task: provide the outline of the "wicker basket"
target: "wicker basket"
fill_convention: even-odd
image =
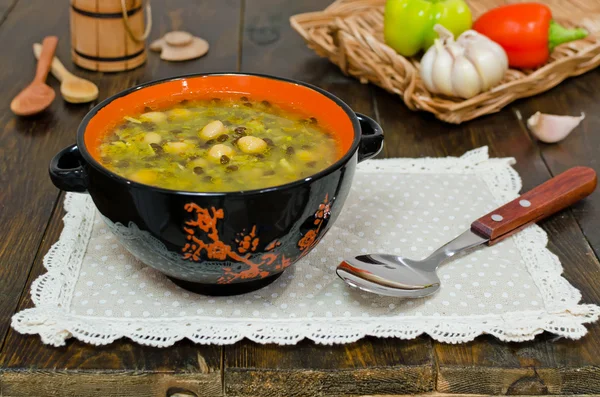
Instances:
[[[600,0],[542,0],[552,8],[555,20],[565,26],[570,27],[577,25],[588,30],[590,34],[586,39],[564,44],[556,48],[547,64],[535,70],[525,71],[510,69],[501,83],[489,91],[466,100],[443,97],[432,94],[426,89],[419,76],[419,59],[405,58],[383,43],[383,12],[385,0],[338,0],[322,12],[315,12],[296,15],[291,18],[292,27],[301,34],[310,48],[339,66],[344,73],[358,78],[362,83],[371,82],[393,93],[399,94],[410,109],[428,111],[441,120],[456,124],[498,111],[508,104],[520,98],[532,96],[551,89],[568,77],[582,74],[600,65]],[[474,18],[486,11],[499,5],[519,1],[493,0],[469,0]]]

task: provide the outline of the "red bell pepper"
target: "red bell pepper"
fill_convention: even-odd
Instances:
[[[507,53],[510,66],[517,68],[533,68],[543,65],[549,59],[550,53],[557,45],[584,38],[589,34],[583,29],[566,29],[552,20],[552,13],[548,6],[537,3],[518,3],[498,7],[483,14],[474,22],[473,29],[501,45]]]

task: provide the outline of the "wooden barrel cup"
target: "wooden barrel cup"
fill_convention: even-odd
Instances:
[[[86,69],[97,71],[113,72],[133,69],[143,64],[146,60],[145,40],[141,39],[145,36],[145,28],[143,0],[126,0],[127,21],[130,31],[128,31],[124,20],[121,0],[71,0],[70,18],[72,58],[74,63]]]

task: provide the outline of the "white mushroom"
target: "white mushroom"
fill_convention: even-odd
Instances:
[[[585,117],[583,111],[579,117],[544,114],[538,111],[528,119],[527,124],[530,130],[535,137],[541,141],[547,143],[553,143],[558,142],[566,138],[580,123]]]

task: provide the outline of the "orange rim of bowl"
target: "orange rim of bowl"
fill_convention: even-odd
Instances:
[[[305,117],[315,117],[323,128],[334,135],[338,143],[338,152],[337,161],[328,168],[306,178],[285,184],[262,189],[239,192],[200,192],[182,191],[194,195],[220,195],[238,193],[262,192],[275,189],[279,189],[321,177],[332,172],[347,162],[357,151],[360,139],[360,126],[355,114],[346,103],[326,91],[308,84],[282,78],[256,74],[219,73],[215,74],[196,74],[158,80],[139,85],[119,93],[101,102],[86,115],[79,127],[77,141],[80,151],[87,162],[114,178],[132,185],[144,186],[152,189],[171,192],[179,191],[137,183],[116,174],[101,165],[98,149],[104,135],[111,132],[127,116],[143,113],[146,107],[157,109],[168,107],[184,100],[197,100],[227,97],[232,98],[248,97],[255,101],[269,101],[286,110]]]

